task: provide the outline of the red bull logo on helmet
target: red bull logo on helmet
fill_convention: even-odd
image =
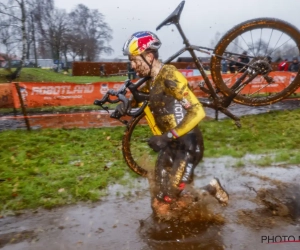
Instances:
[[[159,40],[153,36],[150,32],[136,32],[138,33],[134,33],[128,43],[128,51],[130,55],[136,56],[141,54],[155,42]]]

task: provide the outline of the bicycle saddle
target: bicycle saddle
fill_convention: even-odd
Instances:
[[[182,1],[178,6],[173,12],[173,13],[169,15],[169,17],[164,20],[161,24],[157,26],[156,31],[160,29],[162,26],[166,25],[175,24],[173,23],[178,23],[180,18],[181,13],[183,9],[185,2],[186,1]]]

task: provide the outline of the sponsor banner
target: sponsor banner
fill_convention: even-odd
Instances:
[[[13,106],[13,101],[12,88],[12,84],[10,83],[3,83],[5,84],[0,84],[0,108],[12,108]]]
[[[193,76],[194,70],[192,69],[178,69],[184,76],[189,77]]]
[[[123,83],[113,82],[103,82],[88,84],[62,83],[34,83],[20,82],[19,85],[22,98],[26,107],[33,107],[56,106],[65,106],[88,105],[93,105],[94,99],[101,99],[106,92],[110,89],[118,90]],[[13,90],[14,104],[16,108],[20,108],[20,103],[16,89],[14,85]]]
[[[19,84],[21,93],[25,106],[30,108],[34,107],[55,106],[93,105],[94,100],[102,98],[106,92],[110,89],[118,90],[122,86],[123,82],[102,82],[87,84],[65,83],[45,83],[21,82]],[[279,92],[288,85],[297,74],[290,72],[272,72],[271,75],[275,81],[275,82],[265,87],[265,80],[262,76],[258,76],[242,90],[242,94],[246,94],[255,92],[266,93]],[[20,101],[14,84],[0,84],[0,107],[11,107],[20,108]],[[193,91],[197,97],[203,97],[208,96],[199,88],[199,84],[204,83],[202,76],[189,76],[187,79]],[[237,80],[240,75],[238,74],[224,74],[222,76],[229,88]],[[207,76],[211,81],[211,74]],[[300,93],[300,87],[296,92]],[[128,97],[130,94],[128,90]],[[11,97],[11,91],[13,98]],[[112,100],[115,97],[111,97]]]
[[[204,84],[205,87],[204,81],[202,76],[193,76],[191,77],[187,77],[187,79],[192,90],[194,94],[198,97],[204,97],[209,96],[201,90],[199,86],[200,84]],[[209,80],[212,81],[211,75],[208,75]]]
[[[198,69],[194,69],[193,72],[193,76],[200,76],[201,74],[199,70]]]
[[[243,94],[247,94],[256,92],[263,93],[271,93],[280,92],[282,89],[287,87],[290,83],[296,76],[296,74],[292,72],[271,72],[270,75],[274,80],[274,82],[266,86],[266,81],[263,76],[258,76],[245,86],[241,92]],[[204,93],[199,89],[199,84],[204,84],[203,76],[193,76],[191,77],[187,77],[187,79],[194,92],[197,97],[204,97],[208,95]],[[241,75],[242,74],[223,74],[222,77],[227,86],[230,87],[234,84]],[[296,93],[300,93],[300,87],[294,92]],[[211,75],[208,75],[208,78],[212,81]]]

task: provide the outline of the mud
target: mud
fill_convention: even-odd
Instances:
[[[213,176],[217,176],[230,195],[230,204],[226,207],[221,207],[214,198],[210,197],[207,208],[211,216],[197,221],[178,221],[168,222],[160,221],[153,217],[150,202],[149,185],[147,179],[140,178],[133,181],[129,187],[114,185],[109,187],[110,196],[96,203],[80,203],[76,205],[48,210],[25,211],[17,216],[6,216],[0,219],[0,248],[5,250],[64,249],[103,249],[107,250],[124,249],[132,250],[139,249],[145,250],[152,249],[206,249],[300,249],[300,242],[285,242],[274,244],[268,244],[264,237],[288,236],[290,240],[299,240],[300,232],[300,197],[299,193],[300,175],[299,176],[300,166],[293,166],[277,165],[266,167],[256,167],[247,164],[249,158],[255,156],[247,156],[241,160],[246,161],[246,167],[235,167],[235,160],[231,158],[207,159],[197,167],[194,185],[195,189],[208,183]],[[281,239],[277,237],[277,242]]]
[[[32,129],[51,128],[70,128],[77,127],[81,128],[102,127],[118,126],[122,125],[119,121],[109,118],[109,114],[105,111],[95,108],[95,110],[87,112],[83,112],[75,109],[70,112],[39,112],[28,114],[30,125]],[[275,110],[292,110],[300,107],[300,100],[296,99],[289,99],[270,105],[258,107],[251,107],[237,104],[233,104],[228,108],[233,114],[239,117],[245,115],[265,113]],[[0,131],[11,129],[26,129],[26,125],[23,117],[20,112],[15,114],[13,113],[0,114]],[[208,118],[215,119],[215,111],[206,107],[206,113]],[[221,119],[227,118],[226,116],[219,112],[218,117]]]

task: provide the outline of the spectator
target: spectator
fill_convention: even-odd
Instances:
[[[230,73],[235,73],[236,71],[236,67],[235,58],[233,57],[229,58],[232,60],[229,62],[229,69]]]
[[[105,66],[103,63],[100,67],[100,77],[106,76]]]
[[[226,59],[222,59],[221,63],[222,69],[222,73],[226,74],[228,70],[228,61]]]
[[[128,75],[128,79],[135,79],[136,78],[136,74],[135,70],[131,67],[131,63],[129,62],[128,61],[127,67]]]
[[[293,57],[293,61],[290,65],[288,70],[292,72],[297,72],[299,71],[300,65],[297,57]]]
[[[289,66],[288,63],[288,59],[285,59],[285,60],[279,63],[278,66],[278,70],[281,71],[288,71]]]
[[[237,71],[240,72],[244,72],[246,70],[247,66],[244,65],[247,64],[248,64],[250,60],[248,56],[247,55],[247,51],[244,51],[240,57],[238,59],[238,63],[236,63]]]

